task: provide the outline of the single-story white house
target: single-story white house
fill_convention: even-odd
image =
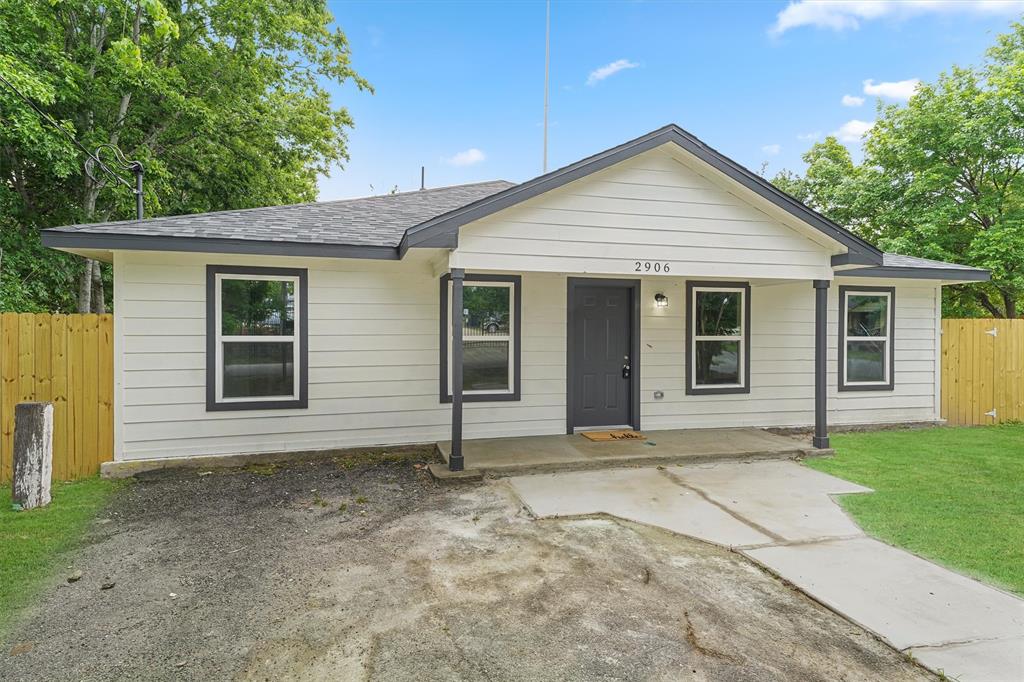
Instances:
[[[459,469],[462,439],[567,433],[600,426],[649,430],[709,427],[815,425],[815,447],[828,447],[827,424],[939,421],[941,286],[989,279],[986,270],[886,253],[795,200],[673,124],[521,184],[496,181],[339,201],[62,227],[43,232],[48,246],[114,263],[115,460],[297,451],[452,440],[451,468]]]

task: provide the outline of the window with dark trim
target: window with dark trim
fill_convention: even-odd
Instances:
[[[459,317],[463,326],[463,400],[467,402],[518,401],[520,397],[521,347],[521,276],[475,275],[466,273],[463,285],[463,308]],[[451,402],[451,361],[453,324],[457,318],[451,314],[451,277],[447,274],[440,279],[440,402]]]
[[[300,269],[208,265],[207,270],[207,323],[206,394],[208,411],[305,408],[308,402],[307,329],[307,270]]]
[[[745,282],[710,282],[688,281],[686,287],[686,393],[691,395],[712,394],[750,393],[750,285]]]
[[[839,286],[839,308],[838,391],[894,390],[894,347],[895,287],[875,287]]]

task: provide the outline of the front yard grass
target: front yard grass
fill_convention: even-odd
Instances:
[[[110,494],[120,485],[120,481],[101,480],[97,477],[79,481],[55,483],[52,488],[52,502],[45,508],[16,512],[11,509],[11,491],[9,485],[0,490],[0,632],[5,628],[17,609],[26,604],[46,577],[62,566],[64,552],[74,547],[81,538],[88,524],[102,508]]]
[[[875,493],[839,496],[840,503],[869,534],[951,568],[1020,594],[1024,594],[1024,424],[839,434],[832,436],[836,457],[806,461],[809,467],[873,488]]]

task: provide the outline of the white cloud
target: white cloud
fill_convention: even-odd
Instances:
[[[633,62],[626,59],[620,59],[596,69],[589,74],[586,83],[589,86],[593,86],[605,79],[621,71],[639,67],[639,63]]]
[[[844,94],[841,100],[842,106],[853,107],[857,107],[863,105],[865,100],[863,97],[855,96],[847,94]]]
[[[863,82],[863,90],[865,94],[875,96],[883,97],[895,100],[907,101],[912,97],[916,89],[920,83],[920,79],[908,79],[903,81],[874,83],[873,79],[868,79]]]
[[[769,144],[761,147],[761,151],[769,155],[776,155],[780,153],[782,148],[780,144]]]
[[[486,156],[483,151],[476,148],[471,148],[457,153],[450,157],[441,160],[450,165],[461,167],[469,166],[477,164],[485,160]]]
[[[874,126],[874,122],[869,122],[853,119],[845,123],[837,130],[831,133],[842,142],[851,143],[860,143],[864,134]]]
[[[902,2],[898,0],[794,0],[777,14],[776,22],[769,30],[770,34],[778,36],[791,29],[804,26],[810,26],[838,31],[859,29],[862,23],[887,17],[899,20],[930,13],[988,15],[1014,15],[1024,11],[1024,0],[914,0],[910,2]]]
[[[820,131],[811,131],[813,132],[801,133],[796,135],[798,140],[807,141],[816,141],[821,138],[822,134]]]

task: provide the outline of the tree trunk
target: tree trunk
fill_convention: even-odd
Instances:
[[[102,264],[98,261],[93,261],[92,306],[91,304],[92,312],[99,314],[105,314],[105,291],[102,276]]]
[[[77,311],[80,313],[90,313],[92,306],[92,296],[93,268],[94,260],[85,258],[84,266],[79,277],[78,288]]]
[[[53,404],[44,402],[27,402],[16,404],[15,409],[14,422],[12,500],[23,511],[49,504],[52,473],[53,415]]]
[[[1004,316],[1003,312],[998,309],[992,302],[984,291],[976,291],[975,296],[979,303],[995,318],[1003,318]]]
[[[1006,319],[1014,319],[1017,317],[1016,300],[1012,293],[1003,292],[1003,296],[1006,314]]]

